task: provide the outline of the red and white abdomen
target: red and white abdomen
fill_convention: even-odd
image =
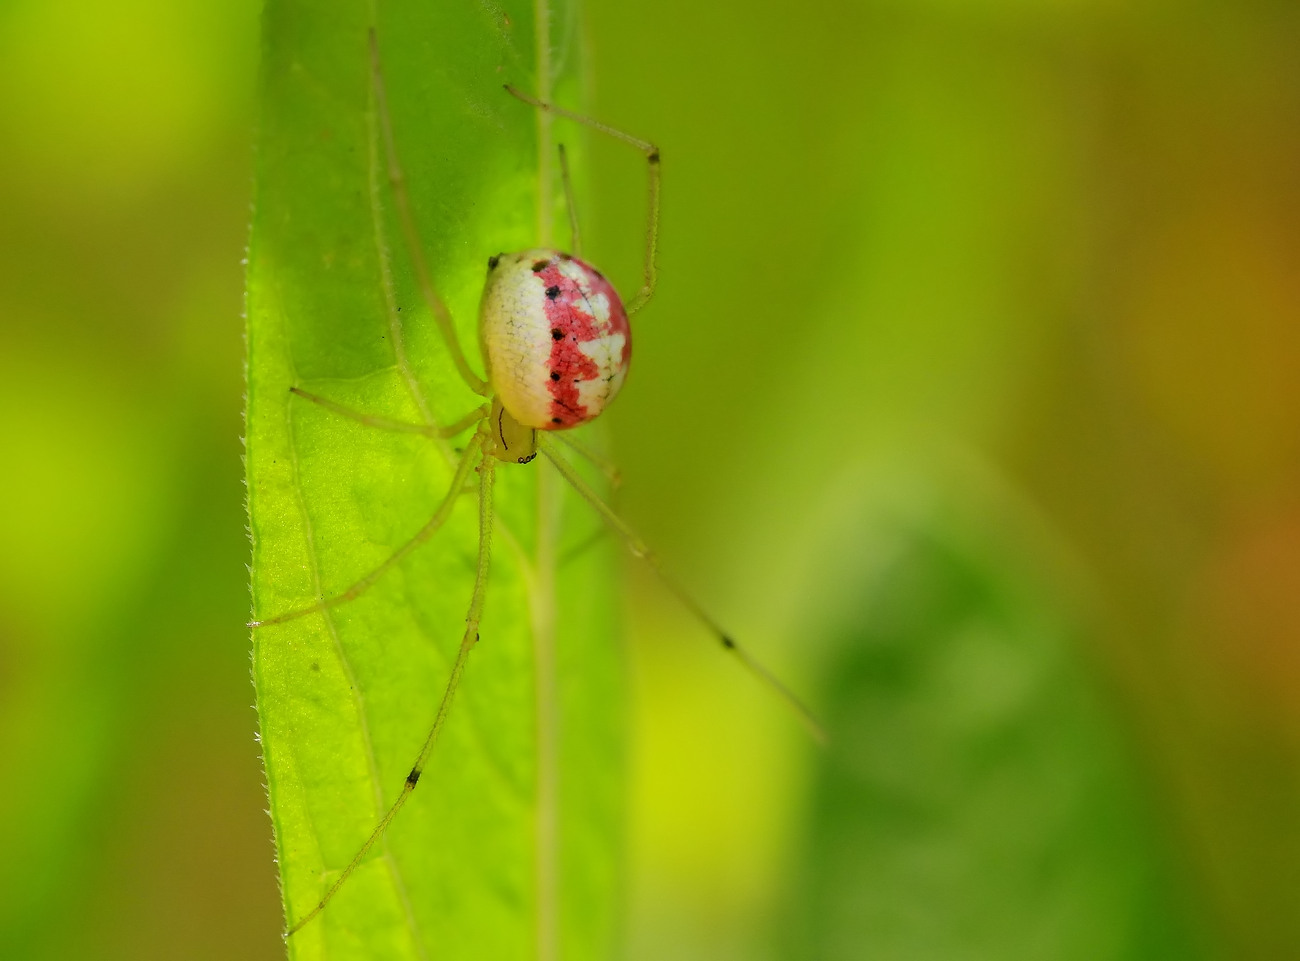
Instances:
[[[580,425],[599,415],[621,388],[631,356],[630,328],[622,302],[609,282],[594,268],[578,259],[554,250],[538,249],[492,257],[480,309],[480,337],[489,382],[505,409],[522,425],[545,430],[561,430]]]

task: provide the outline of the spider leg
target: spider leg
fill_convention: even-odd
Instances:
[[[418,547],[427,541],[443,526],[464,490],[466,480],[484,444],[484,434],[478,433],[464,451],[447,493],[431,517],[419,531],[378,566],[339,593],[308,606],[250,622],[249,627],[258,628],[281,624],[311,614],[325,611],[358,598],[384,575]],[[486,463],[494,459],[483,456],[482,461]]]
[[[581,496],[623,540],[633,555],[643,559],[664,585],[715,637],[723,648],[730,653],[757,679],[780,698],[818,742],[826,743],[826,731],[807,707],[764,665],[733,639],[693,597],[666,573],[658,559],[630,525],[608,506],[572,466],[563,459],[554,440],[545,432],[538,431],[539,448]]]
[[[327,890],[315,907],[293,924],[286,935],[293,935],[318,915],[362,863],[400,811],[417,785],[447,718],[470,652],[479,640],[478,629],[483,610],[490,555],[493,518],[493,489],[496,460],[490,456],[483,456],[479,468],[479,545],[475,581],[466,618],[466,626],[431,728],[396,798],[357,852]],[[470,454],[482,446],[483,434],[478,434],[462,462],[462,467],[471,461]],[[453,492],[461,485],[453,483]]]
[[[520,100],[544,111],[566,118],[633,146],[645,155],[648,166],[648,216],[642,287],[625,305],[628,316],[637,312],[649,302],[657,286],[657,253],[660,210],[660,195],[661,177],[659,149],[653,144],[596,120],[535,98],[507,83],[505,90]]]
[[[291,393],[335,413],[371,427],[398,432],[413,433],[435,438],[446,439],[461,433],[489,414],[489,408],[485,405],[475,409],[449,426],[441,428],[431,425],[403,421],[356,411],[329,399],[294,386],[289,388]]]
[[[381,67],[375,30],[371,28],[369,38],[372,89],[379,119],[389,177],[399,221],[423,298],[430,309],[454,363],[463,380],[472,391],[482,396],[487,396],[488,390],[486,382],[471,369],[457,337],[449,310],[433,284],[413,215],[405,177],[397,155]]]

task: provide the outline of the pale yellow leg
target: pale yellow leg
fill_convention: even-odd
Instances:
[[[358,598],[385,574],[418,547],[427,541],[445,523],[457,501],[465,489],[466,480],[484,444],[484,435],[478,432],[465,450],[445,497],[429,520],[413,537],[400,547],[382,563],[340,593],[314,604],[248,623],[251,628],[260,628],[283,623],[311,614],[325,611]],[[495,459],[488,457],[481,457],[484,463]]]
[[[372,87],[382,135],[389,176],[399,220],[422,296],[432,313],[454,363],[463,380],[472,391],[482,396],[488,396],[488,385],[470,367],[457,337],[449,309],[436,290],[423,254],[423,249],[412,211],[404,174],[398,159],[382,74],[376,36],[372,27],[369,35]]]
[[[820,723],[800,700],[756,658],[743,648],[700,606],[698,602],[664,571],[658,559],[630,526],[612,510],[562,456],[554,439],[545,432],[538,432],[539,448],[573,487],[623,540],[634,555],[644,560],[664,585],[716,638],[724,649],[731,653],[747,670],[781,699],[819,742],[826,743],[826,734]]]
[[[648,165],[648,217],[642,288],[624,305],[628,314],[632,315],[646,305],[653,295],[657,282],[657,251],[660,209],[660,192],[661,178],[659,150],[655,145],[596,120],[543,101],[524,93],[508,83],[504,88],[513,96],[537,108],[576,122],[635,147],[645,155]]]
[[[479,466],[479,547],[474,586],[466,619],[466,626],[431,728],[395,800],[342,872],[330,886],[315,907],[291,926],[287,934],[291,936],[319,914],[365,859],[404,805],[417,784],[448,716],[454,696],[463,674],[469,653],[479,640],[478,629],[483,609],[490,556],[493,519],[493,493],[495,458],[484,455]],[[463,463],[469,463],[469,454],[481,448],[483,435],[478,434]]]

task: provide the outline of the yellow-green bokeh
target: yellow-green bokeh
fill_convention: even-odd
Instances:
[[[1300,19],[1290,3],[931,2],[588,5],[593,111],[663,147],[665,174],[660,296],[640,319],[632,378],[611,417],[625,482],[618,501],[673,570],[741,637],[814,698],[833,687],[834,637],[889,559],[869,538],[880,516],[983,518],[985,539],[1039,597],[1087,625],[1072,637],[1105,690],[1216,957],[1274,959],[1300,954],[1296,914],[1300,739],[1300,273],[1294,264],[1300,208]],[[0,482],[0,824],[0,953],[17,958],[277,958],[280,917],[253,735],[240,458],[242,257],[252,165],[258,4],[205,1],[112,4],[15,0],[0,10],[0,366],[6,466]],[[714,651],[650,579],[630,566],[629,626],[639,671],[630,957],[773,958],[791,906],[821,759],[776,705]],[[590,255],[630,287],[642,236],[641,167],[623,146],[591,142],[595,176],[584,214]]]

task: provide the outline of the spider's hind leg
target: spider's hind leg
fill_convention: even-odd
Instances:
[[[456,472],[443,499],[425,525],[378,566],[339,593],[323,599],[314,604],[250,622],[249,627],[260,628],[283,623],[311,614],[323,612],[356,599],[413,551],[426,542],[444,525],[456,503],[466,490],[466,482],[476,462],[485,462],[492,459],[481,457],[485,434],[478,432],[461,456]],[[490,471],[491,464],[483,464]]]
[[[646,305],[653,295],[657,284],[657,269],[656,265],[660,209],[660,188],[661,184],[660,153],[657,146],[604,123],[530,96],[512,85],[506,84],[504,89],[518,99],[539,109],[581,124],[632,146],[643,153],[648,165],[648,212],[642,288],[625,304],[627,315],[632,315]],[[576,230],[576,218],[570,201],[571,223]]]
[[[488,396],[488,385],[470,367],[457,335],[450,311],[434,285],[414,218],[405,174],[398,158],[381,66],[376,35],[373,27],[369,34],[371,85],[375,110],[378,116],[390,184],[398,218],[421,294],[432,314],[444,342],[460,376],[470,390],[481,396]]]
[[[486,405],[476,408],[460,419],[445,427],[437,427],[433,425],[403,421],[357,411],[322,396],[317,395],[295,386],[290,388],[291,393],[317,405],[369,427],[397,432],[419,434],[433,438],[445,439],[456,436],[487,416],[489,409]]]
[[[816,740],[825,743],[826,733],[819,721],[795,694],[761,662],[742,646],[683,588],[663,568],[657,557],[629,524],[612,509],[562,456],[554,439],[544,432],[539,432],[539,447],[566,480],[624,542],[632,554],[645,562],[663,584],[678,600],[714,637],[723,649],[734,657],[744,668],[783,702]]]
[[[479,544],[474,585],[466,618],[466,625],[430,730],[396,798],[344,869],[327,889],[318,904],[289,928],[286,936],[291,936],[320,914],[380,840],[417,785],[445,723],[471,651],[479,639],[478,629],[484,605],[488,567],[490,559],[493,518],[493,491],[495,471],[495,457],[482,456],[479,466]],[[465,466],[473,462],[472,454],[482,450],[485,434],[479,431],[467,450],[447,500],[452,500],[459,487],[463,485]],[[414,540],[402,550],[414,547]]]

